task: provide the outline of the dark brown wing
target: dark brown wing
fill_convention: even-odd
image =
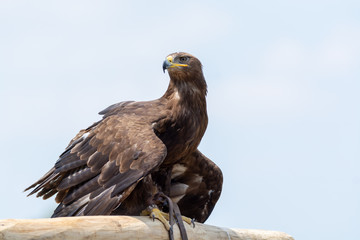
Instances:
[[[155,134],[152,128],[153,119],[136,114],[123,113],[125,114],[107,115],[103,120],[96,123],[87,129],[81,131],[70,143],[53,168],[38,181],[27,189],[36,187],[29,195],[38,192],[37,196],[45,199],[57,193],[56,200],[60,204],[54,213],[53,217],[83,215],[108,215],[129,195],[139,181],[161,163],[166,155],[166,147]]]
[[[221,193],[223,178],[222,173],[219,167],[209,159],[203,155],[200,151],[197,150],[189,156],[189,157],[174,165],[172,170],[171,181],[170,196],[178,205],[182,214],[195,220],[202,223],[205,222],[211,213]]]

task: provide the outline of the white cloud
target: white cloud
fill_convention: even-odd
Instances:
[[[328,117],[348,104],[346,98],[342,97],[342,91],[351,91],[359,85],[341,84],[345,81],[353,82],[356,77],[360,63],[360,31],[350,25],[335,26],[323,37],[322,41],[316,41],[310,44],[289,38],[280,38],[269,46],[262,58],[258,62],[257,71],[251,75],[240,74],[223,79],[215,91],[210,91],[209,98],[209,106],[216,116],[228,116],[230,113],[238,119],[253,121],[263,121],[260,117],[267,117],[267,121],[271,120],[276,121],[313,114],[313,117],[323,114]]]
[[[285,75],[289,77],[310,74],[314,74],[318,76],[330,76],[334,74],[346,74],[352,71],[357,70],[360,65],[360,31],[357,27],[350,24],[344,24],[342,25],[336,25],[324,35],[321,40],[315,39],[310,43],[302,42],[297,39],[291,38],[279,38],[268,47],[262,60],[264,74],[268,75],[275,74]]]
[[[264,54],[263,63],[264,67],[264,71],[268,73],[294,73],[302,70],[304,66],[306,60],[306,56],[305,47],[299,42],[293,39],[287,38],[282,38],[277,40],[274,44],[270,46]]]
[[[227,107],[238,112],[240,114],[245,115],[250,113],[254,114],[277,113],[280,111],[287,111],[297,107],[297,109],[302,105],[308,104],[302,98],[302,96],[306,95],[306,89],[301,88],[301,86],[297,86],[292,82],[285,79],[271,78],[264,76],[251,76],[253,77],[239,75],[239,76],[223,81],[227,84],[220,85],[213,94],[216,96],[208,96],[213,102],[208,105],[214,104],[219,112],[228,111]],[[220,113],[221,116],[224,113]]]
[[[314,65],[320,68],[319,70],[328,72],[333,73],[345,73],[357,69],[360,65],[360,32],[359,28],[348,25],[336,25],[329,34],[320,45],[316,52],[314,59]]]

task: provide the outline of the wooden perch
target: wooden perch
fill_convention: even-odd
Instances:
[[[148,217],[112,216],[88,216],[84,217],[73,217],[45,219],[12,219],[0,220],[0,240],[15,240],[20,239],[25,240],[30,239],[45,240],[98,240],[143,239],[168,240],[168,233],[161,222],[157,220],[153,221]],[[236,240],[293,240],[293,238],[285,233],[274,231],[254,230],[232,229],[224,228],[197,223],[195,223],[195,228],[185,223],[186,229],[189,239],[213,239]],[[174,236],[176,240],[181,240],[178,227],[174,224]]]

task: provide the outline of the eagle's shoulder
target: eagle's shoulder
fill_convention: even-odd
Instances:
[[[156,99],[158,100],[146,101],[127,101],[121,102],[111,105],[105,109],[99,112],[100,115],[103,115],[103,118],[106,118],[112,115],[125,114],[135,114],[139,116],[152,115],[158,115],[166,111],[166,108],[163,107],[166,105],[166,99]]]
[[[105,118],[108,116],[121,112],[123,108],[130,104],[130,103],[134,103],[134,101],[125,101],[121,102],[114,104],[111,105],[98,113],[99,115],[103,115],[104,119]]]

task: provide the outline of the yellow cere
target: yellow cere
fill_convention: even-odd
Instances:
[[[173,57],[172,56],[168,56],[166,59],[171,63],[173,62]]]

